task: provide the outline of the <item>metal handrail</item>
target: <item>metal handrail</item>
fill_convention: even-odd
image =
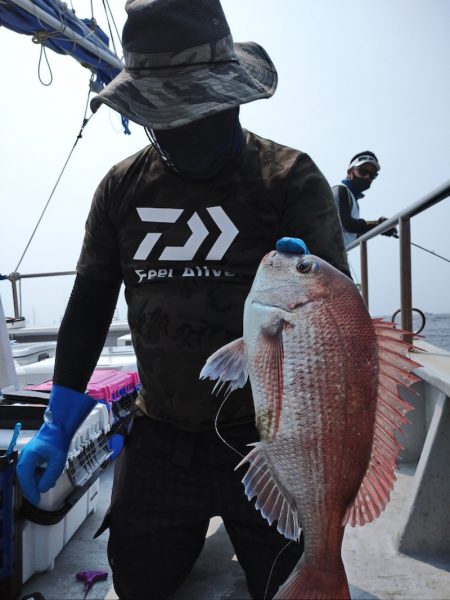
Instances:
[[[450,196],[450,180],[422,198],[359,237],[345,248],[349,251],[357,247],[360,247],[361,273],[361,294],[368,309],[369,307],[368,262],[367,241],[381,234],[394,227],[398,226],[399,230],[401,305],[401,327],[407,331],[412,331],[412,311],[411,256],[410,219]],[[68,271],[64,272],[57,272],[26,274],[12,273],[6,277],[12,284],[13,301],[15,318],[21,318],[17,290],[17,281],[28,278],[75,275],[76,271]]]
[[[360,247],[361,273],[361,294],[368,309],[369,307],[368,268],[368,262],[367,241],[398,225],[399,231],[400,273],[401,319],[401,328],[407,331],[412,331],[412,291],[411,268],[411,246],[410,219],[450,196],[450,179],[448,181],[422,198],[359,237],[345,248],[349,251],[357,247]],[[412,342],[412,336],[407,336],[407,341]]]
[[[54,272],[26,274],[21,274],[17,272],[13,272],[4,278],[9,280],[11,282],[12,290],[14,313],[14,317],[17,321],[22,318],[20,309],[19,296],[17,289],[17,282],[23,279],[32,278],[59,276],[76,275],[76,271],[65,271],[63,272]]]

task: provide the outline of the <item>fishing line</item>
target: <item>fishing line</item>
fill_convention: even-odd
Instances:
[[[449,263],[450,263],[450,260],[435,252],[425,248],[413,242],[409,242],[412,243],[410,244],[429,253]]]
[[[294,542],[294,540],[289,540],[285,545],[279,552],[275,558],[272,565],[269,575],[264,594],[263,600],[266,600],[270,583],[270,582],[276,563],[281,555],[286,549],[290,544]]]
[[[416,247],[437,257],[442,259],[443,260],[450,263],[450,260],[437,253],[411,241],[410,243],[411,245]],[[399,239],[399,234],[395,234],[391,236],[397,239]]]
[[[218,429],[218,418],[221,411],[225,403],[229,396],[229,392],[228,394],[226,394],[216,414],[216,415],[214,423],[216,433],[223,443],[236,453],[242,458],[246,457],[239,451],[226,441],[220,433]]]
[[[218,429],[218,418],[221,411],[225,403],[229,396],[230,390],[225,396],[216,414],[214,424],[216,433],[223,443],[236,453],[242,458],[244,458],[244,455],[227,442],[220,433]],[[295,540],[289,540],[278,553],[275,558],[272,564],[268,577],[263,599],[264,600],[267,598],[268,591],[273,572],[277,562],[281,555]]]
[[[351,273],[356,284],[356,285],[360,285],[360,283],[358,281],[357,275],[355,269],[354,269],[352,264],[349,258],[347,256],[348,260],[348,263],[350,267]]]

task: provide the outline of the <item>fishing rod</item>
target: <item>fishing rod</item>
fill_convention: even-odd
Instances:
[[[422,246],[411,241],[410,244],[431,254],[445,261],[450,263],[450,260],[435,252],[431,250],[427,249]],[[390,237],[393,237],[397,239],[399,239],[399,235],[398,234],[394,234]]]

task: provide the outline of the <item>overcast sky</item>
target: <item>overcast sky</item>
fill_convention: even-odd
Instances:
[[[273,98],[246,105],[241,110],[242,125],[258,134],[309,153],[332,185],[344,178],[349,159],[360,150],[373,150],[383,166],[380,175],[361,203],[361,216],[370,219],[393,215],[450,179],[450,0],[277,0],[222,0],[235,41],[256,41],[265,47],[279,71],[279,87]],[[72,59],[47,51],[53,78],[52,84],[44,87],[38,79],[40,47],[32,43],[31,38],[0,28],[1,93],[0,98],[1,131],[0,154],[1,191],[0,248],[0,274],[13,272],[80,129],[87,98],[89,72]],[[104,106],[89,122],[35,237],[19,269],[21,273],[74,270],[81,246],[85,221],[96,185],[114,163],[138,150],[148,142],[141,127],[131,124],[132,136],[123,135],[118,115]],[[373,315],[391,315],[399,306],[398,240],[382,237],[369,243],[370,308]],[[450,312],[450,264],[413,247],[413,305],[427,312]],[[50,325],[60,322],[74,278],[70,277],[23,282],[23,312],[31,324]],[[446,200],[413,220],[411,240],[450,259],[450,200]],[[9,282],[0,282],[0,292],[6,315],[13,314]],[[111,4],[118,27],[121,31],[125,16],[124,3],[114,0]],[[79,17],[90,17],[90,2],[72,0]],[[355,278],[359,281],[359,250],[353,250],[349,257]],[[97,20],[104,26],[102,2],[94,1]],[[126,320],[125,304],[121,298],[118,309],[119,319]],[[48,67],[42,63],[41,79],[49,81]]]

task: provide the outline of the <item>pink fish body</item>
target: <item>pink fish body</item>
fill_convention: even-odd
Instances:
[[[250,378],[260,439],[241,464],[251,463],[243,480],[248,499],[256,497],[256,506],[269,523],[277,521],[277,529],[289,539],[298,539],[303,530],[305,550],[303,556],[286,582],[280,588],[274,598],[293,599],[350,598],[348,584],[341,556],[341,548],[345,524],[364,524],[376,518],[385,507],[395,480],[394,470],[400,446],[394,434],[406,420],[405,414],[410,408],[398,395],[398,385],[408,386],[418,379],[410,372],[417,365],[408,358],[408,345],[402,341],[402,332],[389,323],[371,319],[356,287],[351,280],[324,261],[312,255],[300,256],[272,251],[263,258],[245,304],[243,338],[229,344],[210,356],[200,376],[218,380],[219,387],[226,385],[230,391],[243,385]]]

